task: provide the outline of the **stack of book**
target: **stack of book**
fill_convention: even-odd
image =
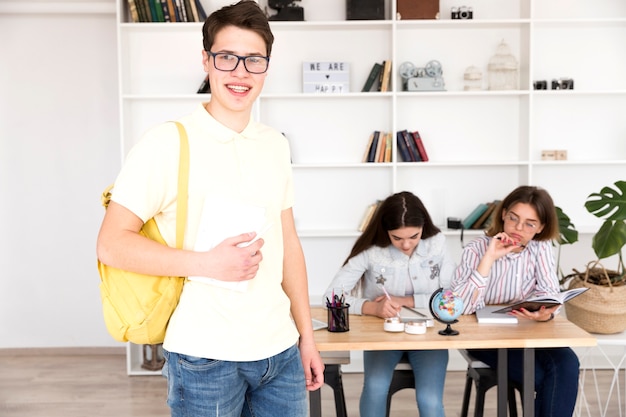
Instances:
[[[487,229],[491,225],[493,218],[495,214],[495,209],[500,202],[500,200],[496,200],[486,203],[480,203],[472,210],[468,216],[463,219],[462,223],[464,229]]]
[[[391,90],[391,60],[387,60],[380,63],[374,63],[366,80],[361,91],[364,92],[376,91],[381,92],[386,92]]]
[[[207,17],[200,0],[128,0],[129,15],[134,23],[143,22],[203,22]]]

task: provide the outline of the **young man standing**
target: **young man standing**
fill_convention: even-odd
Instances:
[[[189,207],[184,249],[179,250],[153,242],[137,234],[144,222],[154,216],[165,240],[174,247],[179,145],[178,133],[173,123],[166,123],[149,130],[130,153],[119,175],[99,234],[97,251],[100,261],[111,266],[142,273],[194,277],[186,282],[177,308],[169,322],[164,343],[165,366],[163,371],[168,380],[168,403],[173,417],[295,417],[307,415],[306,390],[317,390],[323,383],[323,364],[313,339],[304,257],[293,219],[293,190],[289,148],[286,140],[278,131],[251,120],[251,109],[263,86],[269,64],[273,37],[266,16],[253,0],[244,0],[211,13],[203,27],[203,65],[211,85],[211,99],[180,120],[188,133],[190,149]],[[241,246],[266,226],[263,237],[247,246]],[[198,249],[200,241],[208,247],[204,250]]]

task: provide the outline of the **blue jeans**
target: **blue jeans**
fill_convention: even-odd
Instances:
[[[443,396],[444,386],[448,360],[448,350],[416,350],[406,351],[395,350],[391,351],[364,351],[364,385],[360,400],[360,417],[380,417],[386,415],[387,396],[395,367],[405,352],[412,367],[415,380],[415,394],[420,417],[444,417]]]
[[[304,417],[308,416],[307,395],[304,373],[298,348],[294,346],[281,353],[267,359],[248,362],[233,362],[202,358],[164,351],[166,362],[162,371],[168,382],[168,393],[167,402],[171,410],[171,417]]]
[[[548,348],[535,350],[535,417],[571,417],[574,411],[578,391],[579,371],[579,360],[575,353],[569,348]],[[521,384],[523,380],[523,351],[519,349],[508,349],[508,373],[509,379]],[[497,368],[497,350],[471,350],[473,356],[495,369]]]

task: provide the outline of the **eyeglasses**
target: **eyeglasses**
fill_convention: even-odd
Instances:
[[[537,229],[538,225],[537,223],[529,222],[527,221],[523,223],[522,224],[523,229],[529,232],[533,232]],[[508,221],[515,224],[515,226],[519,225],[520,223],[520,218],[516,215],[512,213],[508,213],[505,217],[505,221]]]
[[[228,53],[214,53],[210,51],[205,51],[214,58],[213,62],[216,69],[222,71],[232,71],[236,69],[240,61],[243,61],[246,71],[253,74],[261,74],[267,71],[269,63],[269,57],[263,56],[257,56],[253,55],[249,56],[240,56]]]

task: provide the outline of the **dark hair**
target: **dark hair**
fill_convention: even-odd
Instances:
[[[392,195],[388,197],[379,205],[372,218],[361,235],[356,241],[349,255],[344,264],[351,258],[357,255],[372,246],[386,247],[392,244],[387,231],[395,230],[404,227],[422,227],[422,239],[426,239],[440,233],[440,229],[435,226],[429,214],[421,200],[410,192],[404,191]]]
[[[514,190],[496,207],[492,225],[489,228],[485,233],[489,236],[494,236],[504,230],[503,214],[509,211],[511,207],[519,203],[523,203],[531,205],[535,210],[540,222],[543,226],[543,230],[532,238],[535,240],[542,241],[556,239],[559,235],[559,231],[558,220],[555,207],[552,198],[546,190],[535,186],[520,186]]]
[[[254,0],[242,0],[236,3],[222,8],[210,14],[205,21],[203,27],[203,46],[206,51],[210,51],[215,39],[217,33],[227,26],[231,25],[239,28],[248,29],[255,32],[264,40],[266,47],[266,55],[270,56],[274,38],[266,15]]]

